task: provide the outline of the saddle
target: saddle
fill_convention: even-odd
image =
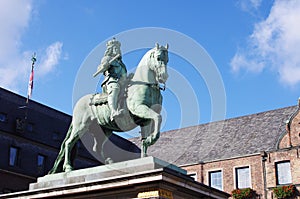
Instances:
[[[102,105],[107,103],[108,101],[107,102],[108,94],[106,93],[97,93],[93,95],[91,99],[90,105],[93,105],[97,106]]]
[[[127,88],[134,74],[132,73],[130,73],[127,77],[125,81],[124,82],[124,87],[119,94],[118,99],[118,104],[120,108],[126,109],[126,101],[125,103],[127,96]],[[98,93],[94,94],[92,98],[91,99],[90,105],[94,105],[97,106],[102,105],[107,103],[108,94],[104,92],[102,93]]]

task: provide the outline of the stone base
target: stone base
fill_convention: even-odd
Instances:
[[[166,162],[153,157],[144,158],[106,165],[85,169],[77,170],[65,173],[61,173],[49,175],[39,178],[36,183],[31,183],[28,191],[19,192],[5,195],[0,195],[0,198],[73,198],[96,198],[107,199],[116,198],[120,199],[137,198],[163,198],[167,199],[202,198],[228,198],[229,194],[220,191],[199,183],[195,181],[190,177],[186,175],[186,171]]]
[[[44,188],[51,188],[74,184],[103,180],[109,178],[114,178],[122,176],[127,176],[136,173],[146,171],[153,170],[166,167],[183,174],[186,174],[186,171],[176,166],[156,158],[152,157],[146,157],[144,158],[136,159],[117,163],[84,169],[76,170],[70,172],[53,174],[44,176],[37,179],[37,183],[30,184],[29,190]]]

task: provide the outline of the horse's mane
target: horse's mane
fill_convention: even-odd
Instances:
[[[168,43],[166,47],[163,46],[159,46],[158,44],[156,44],[157,46],[147,51],[142,58],[138,65],[138,66],[142,65],[146,65],[150,64],[148,63],[151,59],[152,58],[155,51],[159,49],[162,50],[166,50],[167,52],[168,48]]]
[[[151,48],[153,49],[148,50],[144,55],[139,63],[137,67],[139,67],[141,65],[147,65],[150,60],[151,56],[151,54],[155,49],[156,48]]]

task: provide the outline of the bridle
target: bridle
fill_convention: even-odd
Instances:
[[[159,65],[155,65],[155,66],[151,68],[154,72],[156,76],[157,81],[158,79],[158,77],[161,73],[160,69],[164,63],[165,66],[164,60],[156,60],[156,62],[160,63]],[[166,89],[166,83],[164,83],[166,82],[162,83],[161,82],[162,86],[159,85],[161,84],[159,83],[156,84],[157,88],[158,88],[163,91],[167,90]],[[154,53],[153,51],[150,55],[150,58],[155,59]]]

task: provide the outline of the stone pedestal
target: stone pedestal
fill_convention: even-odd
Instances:
[[[182,199],[188,198],[190,199],[197,198],[228,198],[229,194],[223,192],[212,188],[197,182],[190,177],[186,175],[186,171],[173,165],[153,157],[144,158],[106,165],[85,169],[77,170],[65,173],[61,173],[49,175],[39,178],[36,183],[30,184],[29,190],[12,194],[0,195],[0,198],[76,198],[95,198],[107,199],[149,198]]]

